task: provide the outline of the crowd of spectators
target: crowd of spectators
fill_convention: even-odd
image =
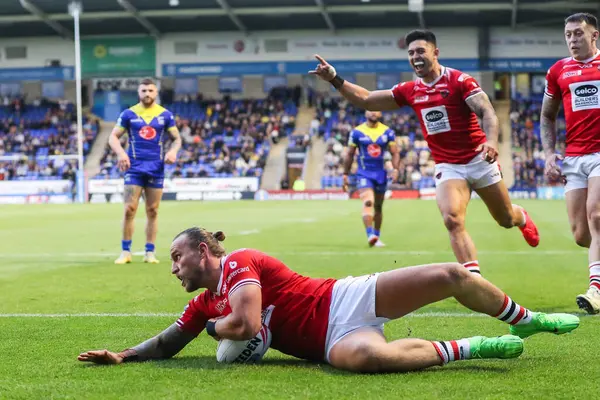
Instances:
[[[193,101],[186,99],[163,105],[176,115],[177,126],[181,134],[183,145],[175,164],[166,166],[165,178],[182,177],[218,177],[261,176],[264,168],[271,144],[276,143],[282,138],[291,134],[294,129],[297,110],[294,102],[284,99],[269,98],[257,100],[232,100],[226,97],[222,100],[205,100],[200,97]],[[101,162],[101,170],[95,178],[119,178],[121,174],[118,169],[116,156],[108,146]],[[164,149],[168,149],[171,143],[168,139]],[[122,143],[126,146],[127,139],[124,134]]]
[[[531,189],[541,185],[550,185],[557,184],[557,182],[548,182],[544,175],[545,158],[540,135],[540,125],[539,120],[542,101],[536,97],[529,99],[512,100],[510,116],[511,124],[512,154],[514,174],[514,189]],[[562,110],[557,121],[558,135],[556,149],[558,153],[564,154],[565,142],[565,123],[564,116]]]
[[[68,160],[59,156],[68,155],[77,155],[78,149],[76,116],[73,104],[66,101],[52,102],[45,99],[37,99],[27,105],[22,97],[10,97],[4,96],[0,108],[0,155],[2,159],[0,163],[0,180],[71,179],[77,169],[77,160]],[[99,130],[99,121],[94,118],[84,118],[83,133],[83,147],[84,157],[88,153]]]

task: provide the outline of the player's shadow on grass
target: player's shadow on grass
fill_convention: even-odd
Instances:
[[[243,367],[243,364],[222,364],[217,362],[214,356],[184,356],[165,360],[155,361],[156,365],[162,368],[187,369],[191,368],[206,369],[226,369]],[[266,358],[260,362],[257,366],[278,366],[302,368],[317,369],[324,367],[332,368],[323,363],[318,363],[296,359],[274,359]]]
[[[198,369],[220,370],[244,368],[249,367],[238,364],[219,364],[213,356],[187,356],[170,359],[153,362],[158,368],[187,369],[195,368]],[[357,374],[350,372],[336,369],[327,364],[295,359],[266,359],[262,360],[259,364],[250,367],[252,368],[269,367],[284,367],[301,368],[320,371],[327,374],[342,376],[351,376]],[[480,365],[454,365],[442,368],[436,367],[423,370],[409,372],[412,374],[438,373],[465,372],[469,373],[480,372],[503,374],[507,373],[511,367],[488,366],[479,364]],[[400,374],[397,372],[392,372],[386,374]]]

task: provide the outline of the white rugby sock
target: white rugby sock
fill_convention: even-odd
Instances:
[[[470,344],[468,339],[459,339],[461,340],[443,341],[439,342],[437,341],[431,342],[439,355],[443,364],[453,361],[469,359],[471,355],[470,348]]]

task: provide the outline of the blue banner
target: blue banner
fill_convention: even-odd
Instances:
[[[243,62],[241,63],[208,63],[200,64],[196,63],[190,64],[163,64],[163,76],[228,76],[251,75],[275,75],[285,73],[285,63],[269,62]]]
[[[69,80],[75,79],[74,67],[42,67],[40,68],[24,68],[4,69],[0,69],[0,81],[46,81]]]
[[[262,75],[297,74],[305,75],[317,65],[316,61],[259,62],[222,63],[162,64],[163,76],[221,76]],[[446,66],[464,71],[492,70],[498,72],[546,72],[558,59],[551,58],[533,59],[515,58],[517,59],[492,59],[486,65],[482,66],[478,59],[440,59],[441,63]],[[389,73],[412,72],[412,68],[406,59],[396,60],[332,60],[331,62],[339,73]]]
[[[316,61],[309,61],[232,63],[174,64],[163,64],[163,76],[228,76],[253,75],[306,74],[316,66]],[[375,60],[353,61],[336,60],[331,62],[339,73],[372,73],[409,72],[413,70],[407,60]],[[479,62],[474,59],[451,59],[442,61],[447,66],[467,71],[474,71],[479,69]]]

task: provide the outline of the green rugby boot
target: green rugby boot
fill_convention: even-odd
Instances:
[[[474,359],[486,359],[493,358],[506,359],[519,357],[523,351],[523,340],[516,336],[510,335],[503,335],[505,336],[487,338],[489,337],[479,336],[469,338],[471,358]]]
[[[521,338],[525,338],[538,333],[546,332],[553,333],[558,335],[568,333],[572,331],[578,327],[580,322],[579,318],[575,315],[563,313],[548,314],[542,313],[532,313],[532,318],[531,322],[524,324],[511,325],[509,329],[510,333]]]

